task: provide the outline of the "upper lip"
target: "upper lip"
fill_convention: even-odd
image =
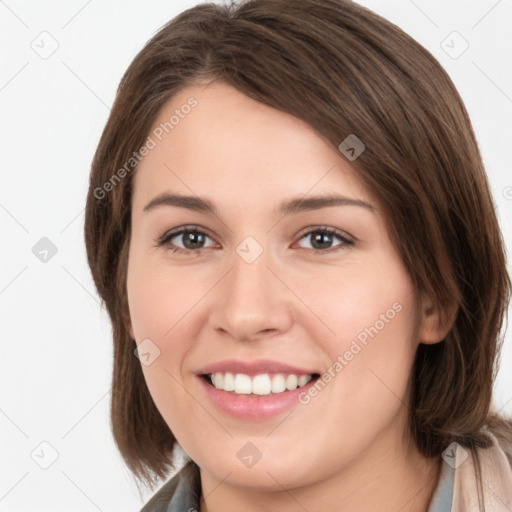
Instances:
[[[239,373],[252,376],[260,374],[271,373],[277,373],[303,375],[308,375],[318,373],[316,371],[291,365],[283,362],[272,360],[259,360],[245,361],[237,359],[230,359],[209,364],[201,368],[197,373],[201,375],[217,373],[225,373],[229,372],[235,374]]]

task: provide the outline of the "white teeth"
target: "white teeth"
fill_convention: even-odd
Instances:
[[[235,389],[235,379],[233,374],[231,373],[227,373],[224,375],[223,386],[217,387],[219,386],[215,386],[219,389],[223,389],[226,391],[234,391]]]
[[[307,375],[301,375],[298,379],[298,387],[302,387],[310,380]]]
[[[221,373],[217,373],[213,374],[213,383],[215,387],[219,389],[223,389],[223,374]]]
[[[293,390],[297,388],[298,382],[298,378],[297,376],[292,374],[293,375],[289,375],[286,380],[286,388],[289,390]]]
[[[297,388],[305,385],[312,379],[312,375],[276,374],[271,375],[267,374],[261,374],[251,377],[245,374],[237,374],[217,372],[209,375],[215,388],[227,391],[231,391],[237,394],[246,394],[267,395],[280,393],[287,390],[291,391]]]
[[[252,384],[251,379],[248,375],[242,374],[236,374],[234,382],[234,389],[235,393],[240,394],[252,394]]]
[[[284,375],[280,374],[276,375],[272,378],[272,385],[271,389],[272,393],[279,393],[285,391],[286,388],[285,379]]]
[[[252,383],[252,390],[253,394],[266,395],[270,394],[271,390],[271,380],[268,374],[264,374],[262,375],[258,375],[253,378]]]

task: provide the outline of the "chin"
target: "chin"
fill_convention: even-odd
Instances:
[[[227,460],[220,462],[218,458],[210,464],[200,465],[201,470],[210,474],[218,481],[256,492],[272,492],[304,486],[311,483],[312,473],[311,467],[306,463],[296,463],[284,454],[280,456],[270,453],[266,461],[263,457],[251,467],[246,467],[238,461],[234,462]]]

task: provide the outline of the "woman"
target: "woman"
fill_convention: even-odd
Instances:
[[[467,112],[448,75],[431,55],[396,26],[360,6],[345,0],[255,0],[232,7],[203,4],[184,12],[162,28],[137,56],[124,76],[93,162],[86,211],[85,239],[92,275],[111,317],[115,347],[111,421],[116,442],[132,473],[150,487],[171,474],[176,445],[184,449],[189,461],[146,505],[142,511],[321,510],[502,511],[512,508],[511,423],[491,410],[492,387],[500,348],[502,321],[511,292],[504,247],[482,161]]]

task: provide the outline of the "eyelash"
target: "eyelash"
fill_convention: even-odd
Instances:
[[[345,246],[352,246],[354,242],[346,237],[343,233],[333,228],[327,227],[319,227],[306,232],[301,235],[299,240],[314,233],[325,233],[334,235],[340,239],[342,244],[323,250],[305,248],[306,251],[317,255],[323,255],[338,251]],[[168,245],[173,238],[186,233],[199,233],[211,238],[207,231],[197,226],[190,226],[188,227],[179,228],[178,230],[166,233],[162,236],[156,239],[156,246],[161,247]],[[190,249],[184,249],[177,247],[169,247],[166,248],[173,253],[181,253],[186,254],[195,253],[197,254],[208,248]]]

